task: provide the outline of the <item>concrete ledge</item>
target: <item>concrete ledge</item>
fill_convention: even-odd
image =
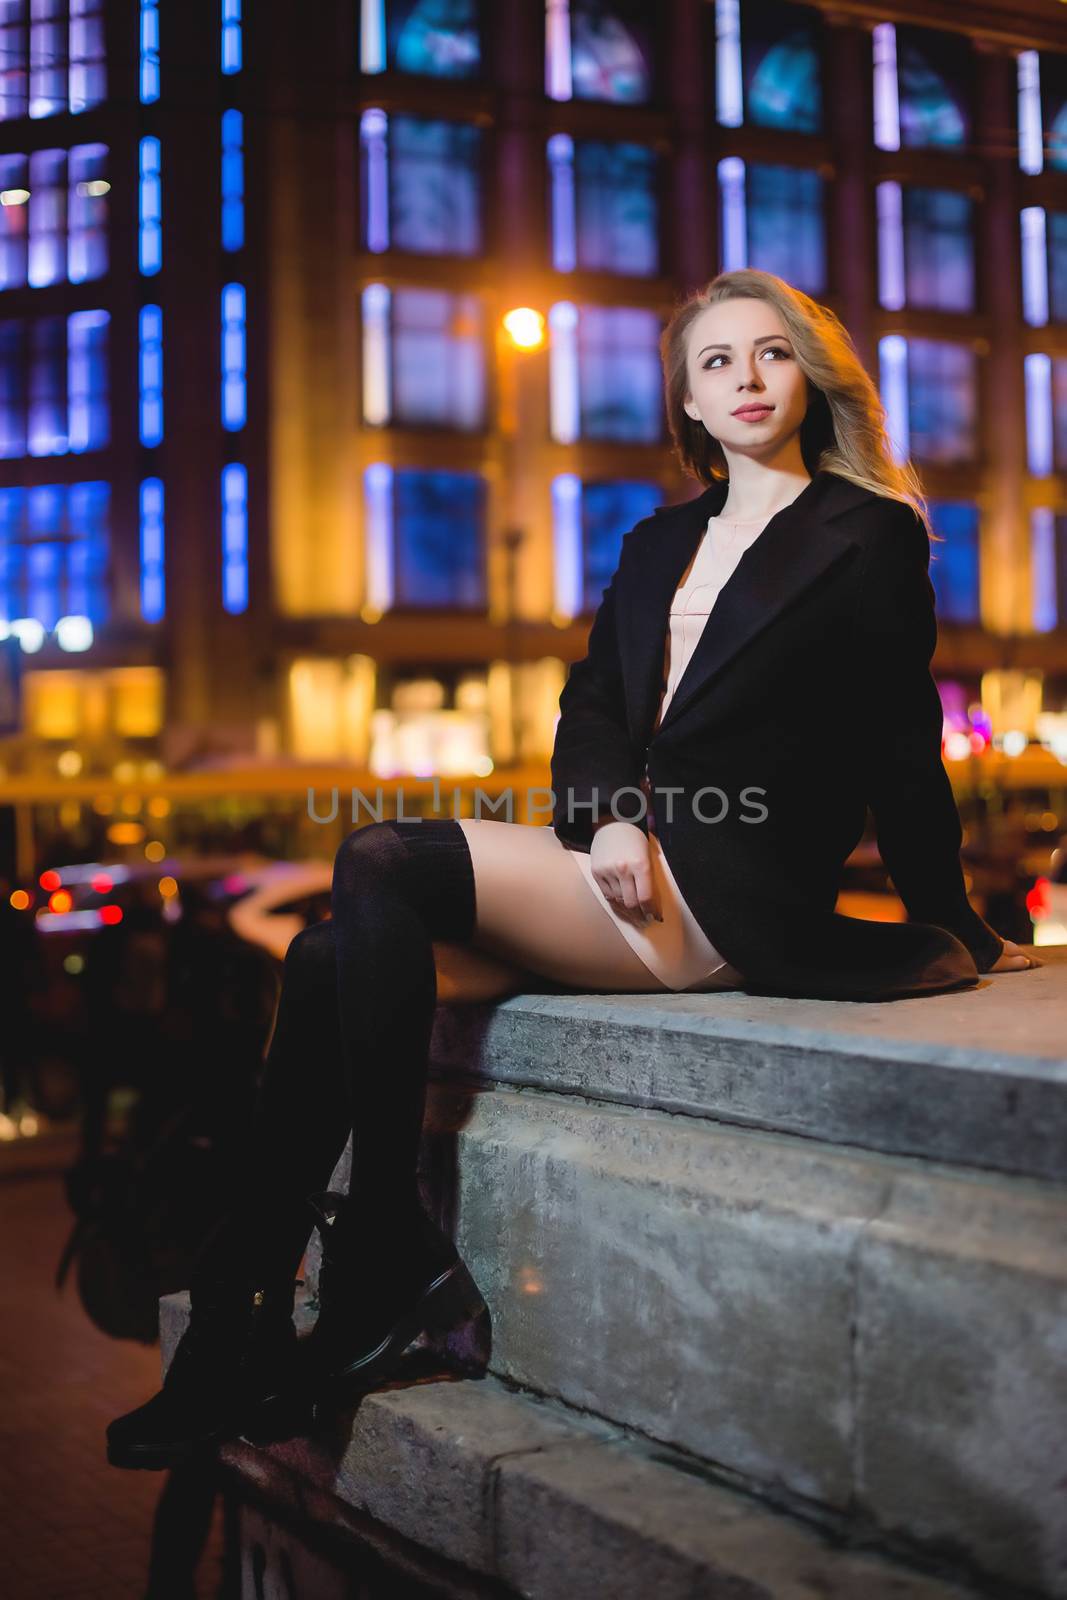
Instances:
[[[440,1007],[431,1050],[438,1073],[672,1112],[874,1150],[1067,1181],[1067,947],[1042,947],[1042,969],[988,976],[976,990],[876,1004],[750,996],[740,992],[700,995],[529,994],[484,1006]]]
[[[366,1396],[356,1410],[341,1413],[314,1437],[257,1449],[238,1441],[223,1448],[222,1459],[261,1503],[356,1539],[367,1532],[365,1517],[449,1565],[449,1594],[485,1594],[484,1585],[463,1586],[455,1569],[508,1586],[507,1592],[543,1600],[695,1600],[905,1600],[963,1600],[976,1592],[869,1555],[835,1547],[816,1530],[656,1456],[644,1443],[556,1404],[521,1394],[491,1378],[394,1385]],[[186,1294],[160,1302],[165,1349],[169,1357],[188,1313]]]

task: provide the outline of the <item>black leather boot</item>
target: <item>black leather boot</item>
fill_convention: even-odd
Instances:
[[[204,1282],[190,1289],[191,1317],[170,1364],[161,1390],[143,1405],[111,1422],[107,1430],[107,1459],[114,1466],[155,1470],[172,1467],[239,1435],[260,1444],[306,1432],[312,1420],[310,1405],[300,1394],[297,1381],[297,1338],[292,1319],[295,1280],[255,1287],[231,1279]]]
[[[420,1334],[443,1335],[488,1315],[486,1303],[454,1243],[418,1205],[402,1218],[390,1216],[385,1226],[357,1216],[347,1195],[322,1190],[307,1198],[322,1237],[323,1253],[319,1282],[319,1316],[311,1332],[299,1341],[304,1387],[320,1409],[339,1405],[377,1386],[398,1367],[405,1350]]]

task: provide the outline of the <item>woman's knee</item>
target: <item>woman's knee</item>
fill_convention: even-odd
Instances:
[[[333,885],[350,885],[386,871],[403,856],[403,848],[396,832],[396,823],[387,819],[382,821],[363,825],[349,833],[342,841],[335,854],[333,872]]]
[[[333,921],[328,918],[307,926],[298,932],[289,943],[284,960],[284,981],[296,981],[302,985],[317,982],[336,982],[336,957]]]

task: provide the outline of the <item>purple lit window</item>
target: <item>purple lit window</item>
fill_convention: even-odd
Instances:
[[[586,612],[595,611],[600,604],[603,593],[618,565],[623,536],[641,520],[651,515],[657,505],[664,503],[664,491],[658,483],[636,480],[628,481],[585,482],[581,488],[583,608]]]
[[[907,305],[916,308],[971,312],[975,307],[974,205],[968,196],[949,190],[905,187],[902,192]]]
[[[977,507],[972,503],[936,501],[930,500],[929,509],[934,530],[945,542],[931,542],[930,576],[935,590],[937,614],[941,620],[962,623],[974,623],[980,620],[979,519]]]
[[[978,361],[975,352],[967,346],[941,341],[914,338],[907,341],[908,410],[911,454],[921,462],[938,464],[967,463],[975,460],[977,452]]]
[[[578,324],[578,357],[580,429],[583,438],[632,442],[659,443],[663,433],[662,375],[658,345],[661,328],[659,317],[651,310],[587,305],[580,308]]]
[[[969,142],[971,134],[970,86],[974,78],[973,48],[964,35],[899,24],[896,29],[901,144],[907,148],[963,149]]]
[[[748,265],[777,274],[811,295],[823,292],[827,287],[824,180],[818,173],[798,168],[750,163],[745,168]]]
[[[394,607],[483,610],[486,603],[485,556],[486,480],[476,473],[409,469],[398,468],[393,475]]]
[[[820,13],[813,7],[776,0],[743,0],[740,10],[742,62],[745,122],[754,125],[816,134],[821,129],[823,115],[821,58],[823,27]]]

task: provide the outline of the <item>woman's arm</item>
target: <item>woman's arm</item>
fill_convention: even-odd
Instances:
[[[968,947],[980,972],[990,971],[1004,950],[1005,941],[969,906],[959,856],[963,828],[941,753],[943,709],[929,666],[937,640],[933,585],[929,577],[930,542],[922,521],[909,505],[890,501],[866,557],[855,637],[862,667],[858,686],[867,722],[859,743],[866,795],[875,819],[879,851],[910,919],[944,927]]]
[[[598,817],[610,820],[610,802],[616,791],[638,785],[641,776],[628,731],[616,622],[616,604],[619,577],[626,562],[632,532],[625,535],[619,565],[605,590],[589,634],[586,657],[572,665],[559,700],[560,712],[551,760],[551,780],[554,797],[553,826],[558,838],[586,850],[590,847]],[[623,814],[637,804],[627,796],[621,803]],[[647,834],[647,819],[635,823]]]

